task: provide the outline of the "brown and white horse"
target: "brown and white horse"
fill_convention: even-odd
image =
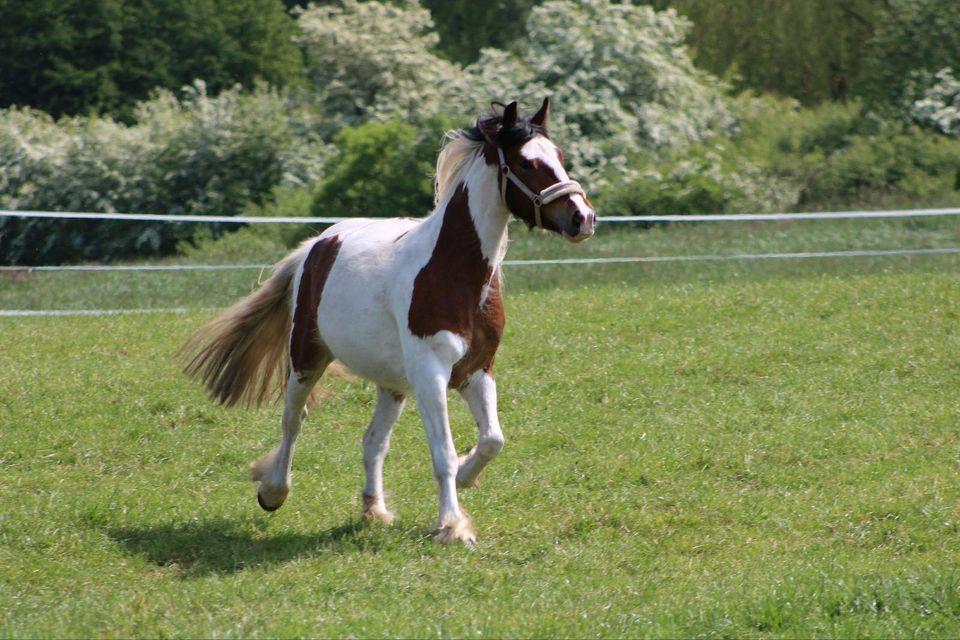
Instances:
[[[440,498],[437,541],[475,543],[473,524],[458,502],[457,487],[471,487],[485,466],[501,451],[504,441],[497,414],[497,396],[492,366],[505,324],[500,288],[500,269],[507,245],[507,227],[511,215],[578,243],[594,234],[595,214],[580,185],[568,178],[560,151],[546,135],[549,101],[532,117],[518,117],[516,101],[505,107],[502,114],[478,118],[474,127],[448,133],[437,163],[434,212],[422,219],[354,219],[334,225],[278,263],[269,279],[257,290],[196,333],[184,347],[190,358],[185,372],[204,383],[212,398],[226,405],[260,403],[274,395],[278,379],[285,394],[281,446],[250,465],[260,506],[270,512],[280,507],[290,492],[292,456],[311,390],[334,359],[378,386],[376,409],[362,442],[366,479],[363,492],[365,518],[389,522],[393,519],[384,502],[382,471],[392,429],[403,408],[407,394],[414,393],[429,442]],[[448,421],[447,389],[456,389],[467,402],[479,428],[479,443],[467,454],[457,457]]]

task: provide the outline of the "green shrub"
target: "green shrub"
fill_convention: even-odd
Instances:
[[[304,239],[320,233],[326,225],[258,223],[244,226],[225,234],[214,234],[205,228],[187,241],[180,243],[177,251],[190,260],[198,262],[229,263],[269,263],[277,260]],[[249,202],[242,212],[244,216],[269,217],[309,217],[313,191],[307,187],[278,186],[260,203]]]
[[[885,125],[877,134],[852,136],[847,147],[829,156],[810,176],[804,188],[804,204],[824,207],[866,204],[878,199],[902,201],[914,207],[956,198],[960,189],[960,141],[914,127],[903,128],[897,125]]]
[[[919,208],[955,203],[960,195],[960,140],[933,131],[882,120],[856,103],[823,105],[805,110],[794,101],[769,97],[744,96],[738,100],[739,132],[731,138],[656,157],[637,157],[628,165],[619,182],[611,178],[596,200],[605,214],[715,213],[732,212],[900,207]]]
[[[411,216],[420,217],[433,208],[432,177],[444,130],[449,127],[449,121],[441,117],[434,117],[419,128],[401,121],[373,122],[342,130],[335,139],[337,154],[329,161],[326,175],[318,186],[313,199],[312,214],[320,216],[377,217]]]
[[[611,179],[597,197],[598,205],[604,215],[708,214],[753,211],[777,211],[789,206],[796,199],[796,192],[791,183],[767,175],[738,155],[735,148],[726,143],[719,143],[709,147],[697,146],[673,158],[651,158],[633,165],[630,170],[636,177],[618,183]]]
[[[237,88],[214,98],[207,96],[204,85],[198,82],[180,99],[165,91],[137,107],[137,124],[128,126],[107,118],[79,117],[56,121],[37,111],[14,109],[0,111],[0,207],[8,209],[68,211],[221,214],[237,214],[250,202],[261,202],[277,184],[301,185],[313,182],[319,175],[319,158],[324,157],[325,147],[308,136],[296,136],[298,114],[291,113],[282,95],[265,87],[246,95]],[[170,252],[199,229],[195,224],[96,222],[77,220],[0,218],[0,260],[9,264],[37,264],[81,260],[101,261],[130,256],[158,255]],[[225,225],[213,225],[214,234],[222,232]]]

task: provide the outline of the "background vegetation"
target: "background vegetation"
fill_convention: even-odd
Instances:
[[[766,0],[651,0],[651,4],[520,0],[485,4],[483,12],[470,2],[365,2],[345,0],[308,5],[277,0],[210,0],[187,4],[165,0],[24,3],[0,0],[0,207],[12,209],[227,213],[255,210],[263,214],[422,215],[429,206],[430,174],[443,127],[466,125],[493,100],[520,99],[530,109],[547,93],[555,99],[552,134],[564,147],[572,172],[583,181],[603,213],[708,212],[867,207],[955,205],[960,190],[960,8],[953,0],[864,0],[773,2]],[[0,219],[0,258],[7,263],[37,263],[170,253],[199,231],[168,225],[104,225],[92,240],[67,221]]]

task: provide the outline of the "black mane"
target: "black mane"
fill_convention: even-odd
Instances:
[[[510,127],[502,127],[502,114],[493,113],[486,116],[478,116],[475,126],[464,129],[465,136],[474,141],[481,141],[488,137],[485,132],[496,141],[498,145],[505,149],[518,145],[538,134],[549,138],[546,128],[532,123],[529,116],[520,116]]]

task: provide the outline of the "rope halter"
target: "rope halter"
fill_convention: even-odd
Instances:
[[[497,145],[501,176],[501,195],[504,205],[507,206],[506,199],[507,180],[513,182],[532,202],[534,206],[535,225],[543,230],[541,208],[566,195],[578,194],[586,198],[585,192],[577,181],[570,180],[560,181],[535,194],[507,165],[502,148]]]

